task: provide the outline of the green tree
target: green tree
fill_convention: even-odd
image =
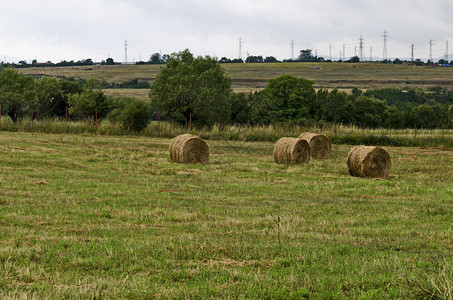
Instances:
[[[352,116],[352,112],[353,102],[354,96],[334,89],[330,93],[326,90],[319,90],[317,95],[318,113],[318,119],[331,122],[335,121],[347,123],[353,121]]]
[[[103,61],[102,64],[109,65],[114,65],[115,63],[113,59],[114,58],[107,58],[106,61]]]
[[[310,49],[302,49],[304,50],[300,50],[300,54],[298,59],[301,61],[312,61],[316,58],[312,55],[312,50]]]
[[[231,112],[231,105],[229,99],[229,95],[231,92],[231,81],[225,74],[224,70],[216,60],[208,56],[204,57],[200,56],[196,58],[187,50],[173,54],[168,60],[166,65],[161,68],[160,72],[151,86],[150,95],[152,110],[164,117],[177,122],[184,123],[188,121],[191,113],[194,122],[210,125],[216,122],[220,116],[222,120],[229,121]]]
[[[6,112],[13,122],[15,122],[20,118],[24,117],[29,112],[29,105],[35,97],[34,93],[35,91],[34,86],[35,80],[31,77],[22,75],[16,70],[12,68],[5,68],[0,73],[0,103],[2,106],[2,111]]]
[[[140,99],[132,98],[126,104],[124,108],[119,115],[119,119],[123,126],[128,129],[134,131],[139,132],[146,128],[149,123],[150,119],[150,107],[148,103]]]
[[[163,61],[160,53],[153,53],[150,58],[149,61],[150,64],[160,64],[164,63]]]
[[[245,61],[247,63],[263,63],[264,61],[263,57],[260,55],[258,56],[248,56]]]
[[[448,111],[443,112],[441,106],[432,106],[428,104],[423,104],[416,107],[412,108],[411,113],[412,118],[412,122],[421,128],[440,128],[447,119]]]
[[[393,128],[401,128],[405,127],[406,112],[398,110],[396,106],[390,106],[388,111],[388,115],[386,119],[384,124],[386,127],[390,126]]]
[[[316,102],[316,93],[313,87],[313,82],[305,79],[288,75],[285,75],[269,80],[268,84],[264,90],[260,93],[261,103],[258,104],[259,109],[264,113],[267,111],[268,116],[274,121],[278,120],[282,121],[287,120],[298,120],[311,118],[313,115]]]
[[[252,94],[238,93],[231,93],[231,119],[232,123],[242,124],[246,124],[251,118],[253,110],[253,103],[251,102]]]
[[[52,105],[50,113],[51,116],[62,117],[66,116],[66,109],[70,105],[68,103],[70,95],[75,94],[80,94],[83,90],[83,86],[78,82],[66,80],[60,80],[60,93],[56,95],[55,94],[56,98],[52,100]]]
[[[94,79],[90,79],[84,84],[83,91],[79,94],[73,94],[69,96],[68,103],[70,105],[69,109],[69,113],[81,119],[95,117],[97,111],[98,118],[104,117],[108,112],[110,108],[111,99],[107,96],[104,93],[101,88],[103,86]]]
[[[356,123],[365,124],[369,126],[378,127],[383,125],[384,121],[387,117],[388,113],[388,107],[384,101],[378,99],[372,98],[367,97],[362,95],[356,98],[353,102],[353,115]]]
[[[360,58],[358,56],[354,56],[350,58],[347,62],[354,63],[358,63],[360,62]]]
[[[448,126],[453,127],[453,105],[450,105],[447,112],[448,120]]]
[[[55,101],[60,98],[62,93],[61,84],[59,80],[53,77],[42,77],[36,81],[35,86],[35,95],[34,99],[30,103],[31,108],[38,118],[43,118],[47,116],[51,113]]]
[[[140,99],[135,98],[131,97],[125,98],[118,98],[114,99],[112,106],[115,108],[108,114],[108,119],[113,122],[117,122],[121,124],[123,128],[134,131],[139,132],[146,128],[150,121],[150,104]]]
[[[264,60],[264,62],[268,63],[279,62],[274,56],[267,56]]]

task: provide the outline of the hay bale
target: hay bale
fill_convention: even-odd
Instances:
[[[169,149],[170,155],[171,160],[178,163],[193,164],[207,164],[209,161],[209,150],[208,146],[205,141],[201,139],[197,136],[190,134],[183,134],[176,137],[171,141]]]
[[[328,159],[330,156],[332,152],[332,145],[330,140],[327,136],[320,134],[305,132],[300,135],[299,138],[305,140],[309,143],[310,147],[310,154],[313,159]]]
[[[273,153],[274,157],[274,161],[278,164],[305,164],[309,163],[310,157],[310,147],[307,141],[302,139],[294,138],[285,138],[285,137],[278,140],[275,145]]]
[[[383,148],[378,146],[357,146],[352,149],[349,153],[347,162],[349,173],[350,175],[358,177],[373,178],[388,178],[391,166],[391,161],[389,153]]]

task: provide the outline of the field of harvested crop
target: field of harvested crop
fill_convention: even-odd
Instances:
[[[245,92],[263,89],[266,85],[268,80],[283,75],[291,75],[305,78],[313,81],[316,88],[339,89],[351,89],[355,87],[364,89],[390,87],[413,87],[422,88],[438,86],[453,88],[453,68],[439,67],[396,65],[365,63],[354,64],[350,63],[257,63],[255,64],[222,64],[227,74],[232,80],[234,90]],[[88,79],[93,78],[104,79],[108,82],[121,83],[135,79],[153,82],[160,69],[160,65],[116,65],[114,66],[98,66],[41,68],[31,68],[19,69],[23,74],[37,75],[60,76]],[[141,97],[147,97],[147,89],[140,94]],[[314,67],[322,67],[320,69]]]
[[[207,140],[210,150],[210,163],[206,165],[184,165],[172,163],[167,152],[171,139],[157,138],[0,132],[0,298],[119,298],[272,298],[279,299],[298,298],[323,299],[360,298],[373,299],[398,298],[411,299],[418,298],[451,299],[453,295],[453,151],[437,148],[412,148],[386,147],[393,162],[388,180],[359,179],[347,175],[346,159],[351,146],[333,144],[333,157],[328,160],[313,160],[302,166],[275,165],[272,158],[273,143]]]

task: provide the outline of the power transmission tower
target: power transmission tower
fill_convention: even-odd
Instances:
[[[329,44],[329,60],[332,61],[332,44]]]
[[[411,62],[414,62],[414,53],[415,47],[414,49],[414,44],[411,44]]]
[[[364,40],[361,34],[359,41],[359,55],[360,61],[363,61],[364,59]]]
[[[291,41],[291,60],[294,60],[294,46],[295,44],[293,38]]]
[[[127,39],[125,39],[125,63],[126,65],[128,61],[127,52],[127,48],[128,46]]]
[[[238,59],[242,59],[242,39],[240,36],[239,41],[239,48]]]
[[[358,47],[354,46],[354,56],[357,56],[357,48]]]
[[[432,62],[433,61],[432,54],[432,47],[434,44],[433,45],[433,40],[429,40],[430,49],[429,50],[429,62]]]
[[[345,51],[346,47],[344,43],[343,46],[343,53],[342,51],[343,57],[343,61],[345,61]]]
[[[387,43],[389,36],[387,31],[385,29],[384,32],[382,36],[383,40],[383,60],[387,60]]]
[[[450,62],[449,61],[449,42],[447,39],[446,43],[446,47],[445,58],[446,63]]]
[[[373,52],[373,47],[370,47],[370,61],[373,61],[373,54],[374,50]]]

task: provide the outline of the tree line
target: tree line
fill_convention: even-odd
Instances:
[[[192,122],[204,125],[212,125],[218,122],[236,124],[269,124],[275,122],[304,122],[308,120],[320,122],[338,122],[370,127],[410,128],[416,125],[422,128],[453,128],[453,91],[444,88],[420,89],[404,89],[390,88],[370,90],[364,92],[359,89],[353,89],[351,94],[335,89],[331,91],[323,89],[316,91],[311,81],[293,76],[285,75],[269,80],[268,84],[262,91],[250,93],[233,93],[231,87],[231,81],[215,58],[208,57],[194,57],[188,49],[171,56],[161,70],[151,88],[150,97],[153,112],[169,120],[185,124]]]
[[[249,55],[244,59],[240,58],[235,58],[231,59],[226,57],[222,57],[217,61],[220,63],[266,63],[289,62],[332,62],[332,60],[319,56],[310,49],[302,49],[297,57],[288,59],[278,60],[275,56]],[[77,66],[90,66],[96,64],[91,58],[76,61],[72,60],[68,61],[64,60],[57,63],[52,63],[50,60],[45,63],[38,63],[36,59],[29,63],[23,59],[17,64],[12,64],[0,63],[0,70],[4,67],[26,68],[39,66],[40,67],[54,67]],[[157,52],[150,55],[149,61],[143,61],[141,60],[134,63],[137,65],[145,65],[150,64],[155,65],[166,64],[172,55],[168,54],[162,54]],[[387,64],[401,64],[406,63],[419,66],[427,64],[431,65],[435,63],[431,61],[425,62],[418,58],[413,61],[405,61],[395,58],[394,60],[386,59],[373,62]],[[339,59],[337,62],[358,63],[362,60],[357,56],[353,56],[346,60]],[[111,65],[122,64],[119,62],[115,62],[113,58],[110,57],[97,64],[104,65]],[[436,64],[448,66],[453,65],[453,60],[449,62],[448,60],[440,59]]]
[[[140,131],[148,125],[151,116],[149,103],[139,99],[127,97],[120,97],[114,98],[106,95],[103,90],[106,82],[90,79],[82,82],[46,77],[37,78],[20,74],[17,70],[10,67],[3,69],[0,73],[0,105],[1,113],[8,115],[14,123],[24,118],[38,119],[53,118],[69,118],[77,120],[90,120],[94,121],[106,118],[112,122],[117,123],[129,130]]]
[[[453,90],[442,88],[420,89],[408,89],[388,88],[363,91],[359,89],[353,89],[351,93],[337,90],[315,90],[312,82],[306,79],[285,75],[269,80],[268,85],[261,91],[249,93],[236,93],[232,91],[231,83],[220,63],[214,58],[207,56],[194,57],[188,50],[170,55],[150,88],[150,101],[122,97],[114,98],[106,95],[103,90],[108,84],[104,81],[92,79],[84,81],[74,81],[49,77],[37,78],[20,74],[15,68],[4,68],[0,73],[0,102],[2,114],[7,114],[14,123],[25,117],[35,119],[52,118],[93,119],[107,119],[131,130],[139,131],[146,127],[152,118],[157,118],[186,125],[190,122],[203,126],[211,126],[219,122],[223,124],[257,124],[264,125],[277,122],[304,123],[308,120],[314,122],[338,122],[370,127],[412,128],[415,124],[418,128],[453,128]],[[130,84],[139,84],[138,80]]]

